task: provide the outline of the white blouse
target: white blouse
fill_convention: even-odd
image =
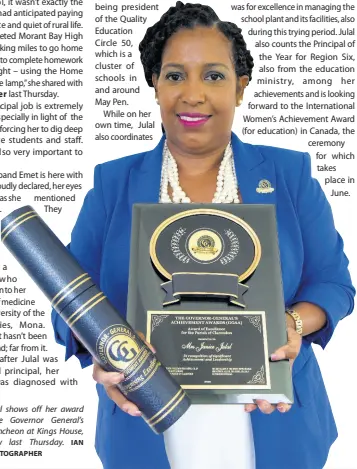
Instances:
[[[255,469],[255,457],[254,444],[250,414],[245,412],[243,405],[232,405],[223,404],[219,405],[192,405],[188,411],[170,428],[164,434],[165,446],[171,469]]]

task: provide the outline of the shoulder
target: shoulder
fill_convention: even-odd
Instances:
[[[142,163],[147,153],[148,152],[143,152],[135,154],[126,156],[97,165],[95,171],[99,172],[101,176],[102,183],[109,183],[112,181],[118,182],[122,179],[125,179],[130,172],[133,167],[139,167]]]
[[[130,174],[133,168],[140,167],[143,162],[145,157],[148,152],[142,152],[113,160],[96,165],[94,169],[94,180],[93,189],[88,193],[93,193],[105,210],[104,210],[107,214],[111,212],[117,201],[125,192],[128,182]]]
[[[126,186],[131,171],[135,168],[140,168],[148,152],[143,152],[141,153],[133,154],[103,163],[96,165],[94,172],[94,186],[99,186],[104,194],[110,197],[117,195],[121,188]]]
[[[246,143],[241,140],[232,131],[232,136],[231,138],[233,150],[237,161],[242,160],[243,166],[249,169],[265,164],[272,167],[272,170],[288,173],[294,170],[301,169],[309,155],[306,153],[290,149],[272,146]]]
[[[260,153],[264,161],[273,167],[276,175],[277,182],[284,182],[284,186],[288,188],[292,195],[296,197],[300,186],[306,183],[307,180],[312,179],[311,172],[311,159],[309,153],[284,148],[260,145],[251,145],[254,149]]]

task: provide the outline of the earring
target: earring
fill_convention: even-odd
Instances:
[[[237,106],[240,106],[242,104],[243,100],[241,99],[237,101]]]
[[[157,104],[159,105],[159,101],[158,98],[155,98]]]

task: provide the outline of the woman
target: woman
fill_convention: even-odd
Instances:
[[[72,235],[71,250],[83,266],[122,314],[126,312],[131,214],[132,204],[138,202],[181,202],[276,203],[285,301],[290,312],[286,314],[288,342],[272,354],[271,360],[293,359],[294,406],[279,403],[276,407],[263,400],[241,407],[193,406],[162,438],[154,434],[140,417],[139,409],[124,398],[115,386],[124,377],[117,373],[106,373],[95,363],[93,375],[98,384],[99,402],[96,449],[106,469],[235,469],[321,469],[326,461],[329,449],[338,434],[311,342],[326,346],[339,320],[353,311],[354,290],[351,284],[341,238],[335,230],[329,205],[317,181],[311,178],[310,160],[307,154],[276,148],[243,144],[231,131],[235,108],[242,102],[244,91],[251,78],[253,62],[240,31],[234,24],[221,22],[210,7],[177,2],[146,34],[139,47],[147,83],[154,88],[165,132],[159,145],[153,150],[96,166],[94,189],[88,193]],[[78,343],[60,317],[55,314],[53,318],[57,341],[67,346],[67,358],[76,353],[83,366],[91,365],[91,357]],[[269,180],[275,190],[264,194],[255,190],[263,179]]]

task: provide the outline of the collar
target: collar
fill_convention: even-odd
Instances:
[[[236,168],[241,166],[249,170],[262,163],[264,159],[262,155],[256,147],[252,145],[244,143],[240,140],[236,134],[232,132],[231,137],[232,146]],[[144,159],[141,166],[141,171],[146,172],[153,170],[159,170],[161,175],[162,156],[165,139],[165,134],[163,134],[157,146],[153,150],[146,152]]]
[[[241,195],[244,203],[275,203],[275,169],[272,161],[266,159],[260,151],[260,147],[244,143],[232,131],[231,139],[237,177]],[[159,199],[161,176],[162,157],[165,135],[163,135],[158,144],[153,150],[146,152],[141,165],[132,167],[129,178],[129,203],[157,203]],[[261,193],[256,190],[261,180],[268,180],[274,191],[269,193]]]

